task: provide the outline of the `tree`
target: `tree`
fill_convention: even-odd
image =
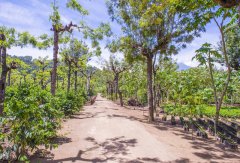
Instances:
[[[49,68],[50,60],[48,60],[48,57],[43,57],[45,58],[39,57],[40,58],[36,59],[33,61],[35,65],[37,70],[36,71],[36,76],[40,78],[39,84],[40,83],[42,89],[46,89],[46,85],[48,84],[49,74],[49,72],[47,72],[47,68]]]
[[[1,66],[2,73],[1,71],[0,88],[0,115],[2,115],[4,110],[4,106],[5,94],[6,83],[7,73],[12,69],[16,69],[17,67],[16,62],[12,61],[9,66],[8,64],[7,66],[7,48],[9,48],[13,46],[19,46],[23,47],[24,45],[31,44],[34,46],[38,45],[37,44],[37,40],[27,32],[20,33],[16,32],[16,30],[12,28],[9,29],[5,27],[0,27],[0,56]]]
[[[97,49],[100,54],[100,47],[98,47],[98,43],[97,40],[102,40],[104,35],[108,36],[112,34],[111,33],[109,25],[101,23],[99,27],[100,28],[98,28],[94,30],[87,26],[82,22],[78,25],[71,22],[68,24],[64,26],[61,22],[61,17],[58,11],[58,8],[56,4],[56,0],[54,0],[53,8],[53,12],[51,16],[50,17],[51,23],[52,21],[52,26],[51,30],[53,31],[53,66],[51,74],[51,92],[54,96],[55,95],[56,89],[57,66],[58,59],[59,41],[61,35],[66,32],[71,33],[73,32],[73,28],[76,28],[83,33],[85,39],[90,38],[92,41],[92,47]],[[83,8],[77,1],[78,0],[68,0],[67,5],[66,3],[67,8],[69,8],[78,11],[79,14],[83,16],[88,15],[88,11]]]
[[[53,9],[53,13],[50,17],[50,18],[52,22],[52,30],[54,34],[53,35],[53,66],[51,74],[51,92],[54,96],[55,95],[56,85],[57,67],[58,58],[59,42],[59,35],[65,32],[70,32],[70,33],[74,30],[71,28],[75,27],[79,27],[71,22],[68,25],[64,26],[61,24],[60,19],[61,18],[59,12],[58,13],[58,8],[56,5],[56,0],[54,0]],[[79,3],[75,0],[70,0],[69,2],[68,0],[67,7],[70,8],[77,9],[82,15],[86,15],[88,14],[86,10],[85,11]]]
[[[91,80],[94,74],[96,73],[97,69],[96,67],[88,66],[87,67],[85,72],[83,71],[82,70],[82,74],[86,77],[87,81],[86,85],[87,95],[90,96],[92,95],[91,84]]]
[[[114,78],[113,83],[114,87],[115,97],[116,101],[118,99],[118,95],[119,95],[120,101],[121,106],[123,106],[123,102],[121,89],[120,91],[119,88],[119,82],[120,76],[124,71],[128,70],[130,66],[123,60],[121,61],[117,59],[117,58],[112,55],[110,55],[109,62],[106,62],[106,69],[107,69],[113,73]]]
[[[157,54],[168,54],[168,55],[176,53],[181,47],[185,47],[185,43],[191,42],[194,36],[199,36],[199,32],[205,30],[201,25],[205,22],[197,19],[199,10],[191,11],[184,11],[180,9],[177,5],[166,6],[164,1],[160,0],[134,1],[129,1],[119,0],[117,1],[109,1],[108,4],[109,12],[113,19],[117,21],[120,25],[121,24],[124,35],[121,39],[122,46],[122,50],[127,58],[131,60],[138,58],[146,61],[147,65],[148,96],[149,114],[149,121],[154,121],[153,98],[153,91],[152,87],[153,79],[152,75],[153,71],[153,56]],[[188,15],[192,15],[191,17]]]
[[[76,93],[77,91],[77,82],[78,72],[80,68],[80,67],[84,67],[87,63],[89,59],[92,55],[92,53],[89,53],[89,47],[82,41],[78,41],[77,39],[73,39],[70,45],[70,47],[73,59],[74,69],[74,89]]]
[[[212,0],[215,2],[221,5],[222,7],[229,8],[235,7],[239,5],[240,4],[239,0]]]
[[[62,53],[61,51],[63,61],[67,66],[68,67],[67,74],[67,91],[69,94],[71,83],[71,77],[73,65],[74,61],[71,55],[70,55],[71,53],[69,49],[63,49]]]
[[[215,12],[210,11],[210,13],[209,13],[216,24],[219,30],[220,34],[220,38],[221,42],[220,43],[222,48],[220,49],[221,53],[220,55],[216,50],[212,49],[210,44],[204,44],[200,49],[196,51],[197,53],[196,57],[195,58],[202,64],[208,64],[209,71],[211,78],[212,87],[214,95],[215,103],[216,107],[215,124],[215,134],[217,134],[217,127],[220,114],[221,107],[228,88],[231,79],[231,75],[232,71],[227,52],[226,35],[227,31],[232,29],[227,27],[233,23],[231,22],[229,23],[227,18],[231,18],[235,13],[235,10],[228,9],[224,9],[220,8]],[[216,84],[214,80],[213,73],[213,67],[212,65],[213,61],[213,57],[220,58],[222,57],[225,63],[225,65],[227,69],[227,76],[222,89],[218,95],[217,91]],[[216,19],[219,18],[220,22]]]
[[[239,50],[240,42],[240,32],[239,28],[235,28],[231,30],[226,32],[225,37],[224,35],[226,42],[226,48],[227,54],[229,58],[229,63],[232,69],[236,70],[236,71],[240,70],[240,48]],[[224,65],[226,66],[223,58],[220,58],[219,62]],[[221,49],[223,48],[222,44],[219,44],[219,48]]]

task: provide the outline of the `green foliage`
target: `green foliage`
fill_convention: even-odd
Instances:
[[[223,106],[221,109],[220,114],[222,117],[229,118],[240,118],[240,109],[239,107]],[[205,106],[203,112],[203,114],[209,117],[213,117],[215,116],[216,108],[213,106]]]
[[[194,117],[199,117],[203,116],[203,115],[211,118],[215,116],[216,112],[216,110],[215,106],[199,105],[194,106],[182,105],[175,106],[173,105],[165,105],[164,107],[164,111],[169,115],[179,116],[186,117],[190,115],[191,115]],[[240,118],[240,108],[238,107],[236,107],[226,106],[221,108],[220,115],[221,117],[230,118]]]
[[[231,28],[233,29],[229,30],[228,31],[225,37],[226,37],[227,53],[229,57],[229,62],[232,68],[237,71],[240,70],[240,49],[238,48],[240,45],[240,29],[238,28]],[[219,60],[221,64],[225,65],[224,60],[222,57],[220,60]],[[222,49],[222,45],[220,43],[219,45],[220,47],[218,48]]]
[[[6,100],[5,102],[6,106],[5,111],[5,115],[3,118],[3,123],[10,127],[10,131],[6,133],[5,137],[12,145],[14,150],[17,154],[26,155],[29,148],[32,150],[36,149],[40,145],[45,145],[46,148],[53,147],[54,145],[51,141],[52,138],[56,137],[57,130],[60,126],[60,120],[63,115],[60,109],[60,100],[54,97],[48,92],[36,86],[35,86],[26,83],[19,87],[12,87],[7,90],[6,95]]]
[[[56,96],[60,99],[60,108],[62,112],[63,112],[65,116],[69,116],[72,115],[77,112],[80,111],[81,107],[85,104],[86,100],[87,100],[85,95],[83,93],[79,93],[77,94],[72,91],[68,93],[64,92],[58,92]]]
[[[202,116],[204,114],[203,111],[203,106],[199,105],[196,106],[192,105],[175,105],[177,106],[171,105],[165,105],[164,108],[164,110],[166,113],[167,114],[175,116],[188,117],[193,117]]]
[[[76,10],[83,15],[88,15],[89,14],[88,11],[83,8],[77,1],[78,0],[68,0],[67,7],[72,9],[75,10]]]
[[[61,17],[59,11],[58,12],[58,7],[55,3],[55,0],[54,3],[52,5],[53,12],[50,16],[49,18],[50,20],[57,29],[59,29],[62,25],[60,22]]]

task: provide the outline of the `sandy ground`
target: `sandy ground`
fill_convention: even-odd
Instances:
[[[180,126],[172,126],[168,123],[158,122],[154,124],[148,124],[146,118],[147,112],[139,110],[131,110],[121,107],[114,103],[99,96],[93,106],[85,106],[82,112],[65,121],[60,132],[59,147],[51,151],[47,158],[35,158],[30,162],[55,163],[65,163],[69,162],[90,163],[98,163],[102,162],[113,163],[147,163],[170,162],[182,163],[189,162],[219,162],[240,163],[240,153],[222,149],[220,145],[215,142],[214,139],[204,140],[197,138],[191,139],[191,134],[184,132]]]

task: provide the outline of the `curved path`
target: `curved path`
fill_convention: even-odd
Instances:
[[[82,112],[65,121],[60,132],[61,136],[58,141],[59,147],[51,151],[48,157],[34,159],[30,162],[46,162],[59,163],[63,162],[96,163],[100,162],[115,163],[146,163],[169,162],[209,162],[213,161],[220,162],[239,162],[240,158],[240,154],[237,152],[228,152],[223,150],[212,140],[204,141],[199,139],[191,140],[191,135],[187,133],[184,133],[180,127],[173,127],[167,124],[163,124],[159,123],[155,124],[148,124],[143,114],[143,111],[137,110],[131,110],[122,108],[110,101],[98,96],[94,105],[90,106],[85,106]]]

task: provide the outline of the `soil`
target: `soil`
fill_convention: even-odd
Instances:
[[[83,163],[98,163],[102,162],[111,163],[151,163],[174,162],[178,163],[193,162],[223,162],[236,163],[240,162],[240,152],[227,149],[223,149],[223,146],[217,142],[211,137],[207,140],[196,137],[192,138],[191,132],[186,132],[179,126],[173,126],[168,122],[157,121],[153,124],[148,123],[147,118],[147,111],[138,109],[128,109],[120,106],[98,95],[96,102],[92,105],[84,107],[83,111],[73,116],[65,121],[62,128],[59,132],[60,136],[57,140],[59,145],[58,148],[49,151],[45,151],[45,158],[36,157],[32,158],[31,162],[54,163],[66,163],[70,162]]]

